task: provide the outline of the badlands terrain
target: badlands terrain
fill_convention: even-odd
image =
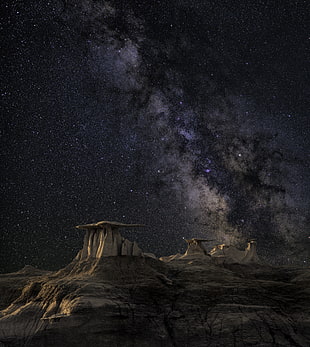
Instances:
[[[310,346],[310,268],[274,267],[262,263],[256,253],[256,242],[252,239],[245,250],[239,250],[232,246],[218,245],[209,254],[204,246],[207,240],[195,239],[187,240],[188,248],[186,253],[157,258],[152,254],[142,252],[137,243],[124,239],[118,229],[138,226],[105,221],[77,227],[86,230],[83,248],[69,265],[56,272],[48,272],[27,266],[18,272],[0,275],[0,346],[29,346],[33,347],[52,346],[125,346],[136,347],[153,346],[186,346],[190,347],[211,346]]]

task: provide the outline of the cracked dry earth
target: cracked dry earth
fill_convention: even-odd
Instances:
[[[104,258],[97,260],[72,263],[58,272],[44,272],[28,267],[16,273],[0,275],[0,346],[88,346],[133,346],[195,346],[310,346],[310,268],[275,268],[264,265],[216,265],[202,258],[172,261],[168,263],[145,257],[118,256]]]

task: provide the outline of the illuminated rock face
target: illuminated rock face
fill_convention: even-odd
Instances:
[[[248,243],[247,247],[245,251],[245,255],[243,259],[242,258],[242,263],[246,263],[244,264],[251,263],[259,263],[260,261],[256,251],[257,245],[256,241],[253,240],[249,242]]]
[[[207,252],[203,244],[203,242],[209,241],[207,240],[194,238],[192,239],[186,240],[188,247],[184,256],[195,255],[199,254],[202,255],[207,255]]]
[[[256,252],[256,241],[252,240],[248,242],[247,248],[243,251],[237,249],[236,247],[223,244],[215,246],[210,252],[211,257],[218,263],[239,263],[244,264],[255,263],[259,263],[260,261]]]
[[[203,244],[203,242],[207,242],[212,240],[193,238],[191,239],[185,239],[185,242],[186,240],[188,246],[186,251],[183,255],[178,253],[178,254],[168,256],[164,257],[160,257],[159,259],[164,262],[168,262],[176,260],[189,259],[199,259],[201,258],[205,260],[205,261],[209,261],[211,259],[210,256],[205,248]]]
[[[86,227],[84,247],[73,262],[57,272],[42,271],[29,266],[14,274],[0,274],[0,346],[21,347],[53,347],[128,346],[132,347],[221,346],[284,346],[310,346],[310,315],[309,288],[310,268],[274,268],[260,264],[241,266],[234,264],[217,265],[205,252],[201,239],[188,240],[187,256],[179,254],[163,258],[162,262],[152,255],[134,256],[140,253],[136,244],[122,238],[116,224],[104,224]],[[230,248],[230,254],[242,254],[244,262],[255,259],[255,243],[251,242],[246,250],[240,253],[233,253],[234,247],[219,247],[218,251],[226,252]]]
[[[97,222],[99,223],[79,226],[77,228],[87,230],[84,239],[83,249],[77,254],[76,260],[98,259],[102,257],[119,256],[125,255],[128,256],[141,256],[142,252],[136,242],[132,242],[122,237],[119,231],[119,227],[140,226],[138,225],[128,225],[120,223],[110,222]]]

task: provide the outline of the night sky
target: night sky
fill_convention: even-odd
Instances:
[[[309,202],[310,198],[309,149],[309,43],[309,1],[242,0],[238,1],[180,0],[93,1],[89,0],[43,1],[25,1],[1,0],[1,201],[0,272],[17,270],[28,264],[47,269],[57,269],[67,264],[81,247],[84,232],[74,229],[75,225],[106,220],[147,224],[145,229],[122,233],[130,239],[136,240],[144,251],[162,255],[184,252],[186,245],[182,237],[214,238],[214,244],[225,242],[243,247],[248,238],[257,238],[259,255],[268,261],[277,264],[309,265]]]

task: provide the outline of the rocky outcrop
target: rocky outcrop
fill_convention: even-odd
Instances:
[[[180,259],[183,255],[179,253],[176,254],[168,256],[163,256],[158,259],[162,261],[165,262],[169,262],[175,260]]]
[[[183,255],[179,253],[172,255],[158,258],[162,261],[167,262],[168,262],[180,259],[191,259],[203,257],[206,261],[210,260],[210,255],[208,254],[206,249],[203,244],[205,242],[212,241],[210,240],[194,238],[193,238],[191,239],[185,239],[185,242],[186,240],[188,246],[186,251]]]
[[[250,240],[252,241],[249,241],[246,249],[245,250],[245,254],[241,261],[241,263],[245,264],[254,263],[259,263],[261,262],[257,254],[256,248],[257,250],[257,244],[255,240]]]
[[[101,257],[118,256],[124,255],[131,256],[141,256],[142,252],[136,242],[131,242],[120,235],[119,228],[124,227],[139,227],[144,226],[139,224],[126,224],[115,222],[103,221],[97,223],[77,226],[76,228],[86,230],[83,247],[81,251],[80,251],[75,259],[81,261],[89,259],[100,259]]]
[[[212,346],[309,346],[310,338],[310,310],[308,286],[309,270],[262,267],[242,265],[242,268],[229,269],[198,258],[194,260],[184,258],[174,262],[165,263],[151,258],[121,256],[106,258],[92,275],[82,273],[68,276],[61,276],[53,274],[30,280],[18,297],[3,310],[0,320],[0,342],[5,346],[51,347],[56,346],[152,346],[156,347],[163,346]],[[255,278],[256,272],[259,278]],[[0,277],[0,289],[2,284]]]
[[[157,258],[155,255],[155,254],[147,252],[146,254],[144,251],[143,256],[145,257],[149,257],[154,259],[158,259]]]
[[[204,256],[208,255],[207,251],[202,243],[210,240],[203,239],[193,238],[192,239],[184,240],[186,241],[188,245],[187,249],[185,253],[182,257],[197,256],[198,255]]]
[[[256,241],[254,240],[249,241],[246,250],[242,251],[231,245],[227,245],[223,244],[215,246],[210,252],[211,257],[215,262],[219,264],[224,263],[238,263],[242,264],[259,263],[260,261],[256,251]]]
[[[31,281],[35,281],[36,279],[41,277],[50,273],[49,271],[40,270],[30,265],[27,265],[19,271],[14,273],[0,274],[0,318],[1,316],[1,310],[5,309],[6,307],[20,296],[24,287]]]
[[[196,259],[201,258],[205,261],[212,261],[216,264],[229,264],[234,263],[245,264],[260,263],[260,261],[256,251],[256,241],[254,240],[249,241],[246,249],[242,251],[233,246],[223,244],[215,246],[212,250],[208,253],[204,245],[205,242],[209,242],[214,240],[201,239],[195,238],[190,239],[185,239],[188,246],[186,251],[183,255],[178,253],[178,254],[158,258],[162,261],[167,262],[176,260],[189,259]]]
[[[89,228],[82,250],[72,263],[60,271],[52,273],[37,272],[32,267],[15,274],[0,275],[0,292],[12,291],[12,297],[8,295],[0,316],[0,346],[14,347],[21,346],[35,347],[74,346],[174,347],[193,346],[197,347],[238,346],[294,346],[305,347],[310,345],[310,312],[309,287],[310,269],[292,268],[275,268],[254,262],[216,264],[201,245],[202,240],[189,240],[186,255],[174,256],[176,261],[160,261],[150,256],[136,256],[135,244],[122,239],[116,227],[103,227]],[[250,244],[248,252],[253,259],[253,248]],[[20,277],[18,292],[15,282]]]
[[[71,263],[63,269],[57,272],[57,276],[74,276],[77,274],[93,274],[98,272],[107,257],[119,257],[123,256],[136,257],[143,257],[145,256],[136,242],[132,242],[122,237],[119,231],[120,228],[144,227],[140,224],[127,224],[116,222],[102,221],[96,223],[76,226],[79,229],[86,230],[82,249],[78,253]]]

